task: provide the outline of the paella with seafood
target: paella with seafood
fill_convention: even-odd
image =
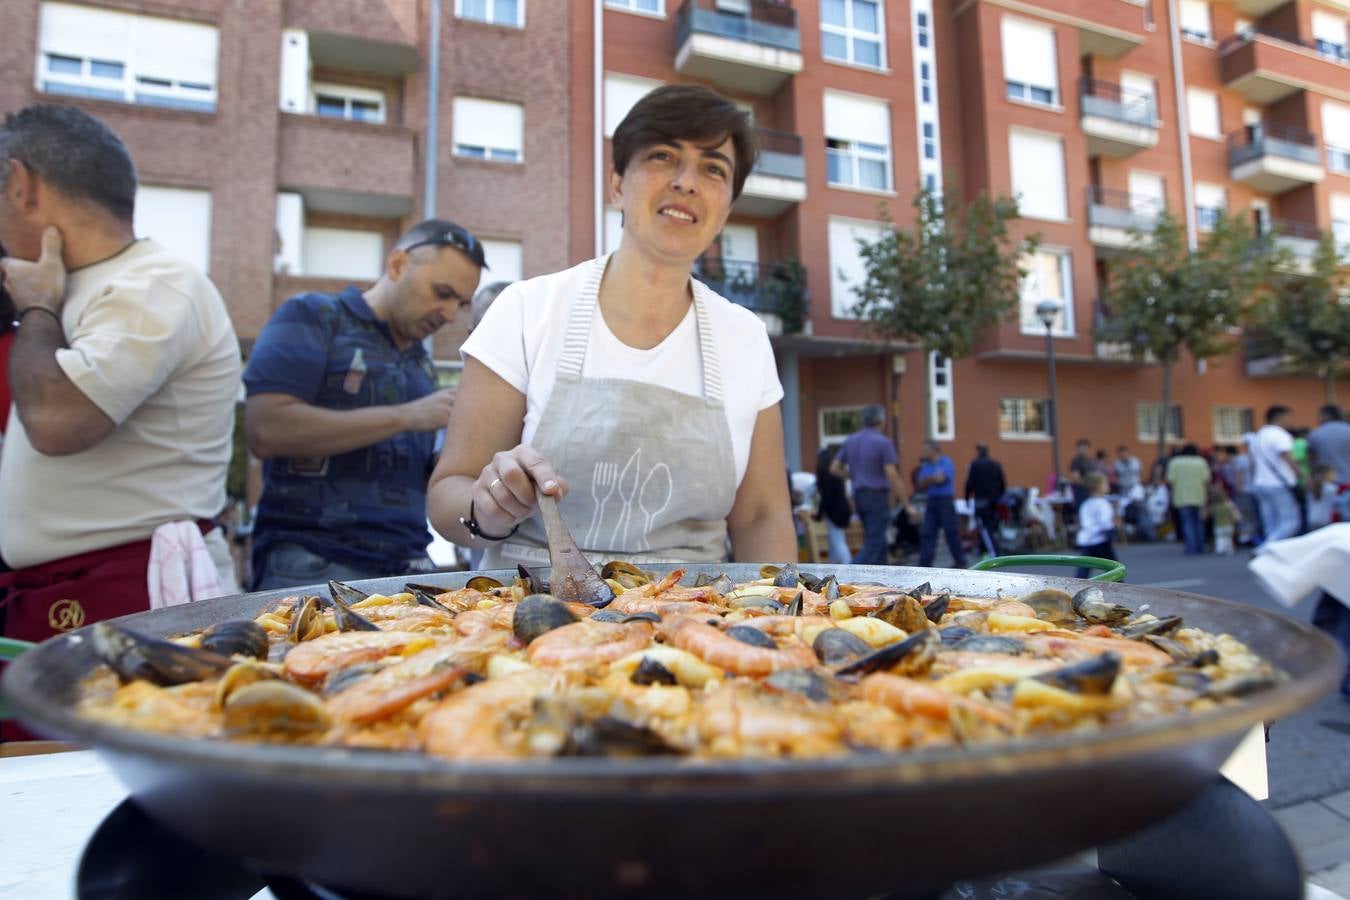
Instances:
[[[763,567],[760,580],[736,583],[723,574],[704,573],[682,585],[683,569],[661,576],[613,562],[600,572],[614,595],[592,604],[557,600],[537,574],[524,569],[510,584],[479,575],[457,590],[412,584],[390,597],[330,582],[330,597],[294,596],[267,604],[253,619],[226,622],[170,640],[147,637],[107,622],[93,626],[93,642],[103,664],[83,682],[79,712],[101,722],[181,737],[401,750],[452,760],[509,760],[562,756],[813,757],[1019,740],[1197,714],[1277,684],[1284,676],[1234,638],[1189,627],[1180,619],[1114,604],[1096,584],[1073,594],[1046,588],[1018,598],[954,596],[923,584],[910,589],[803,574],[793,565]]]

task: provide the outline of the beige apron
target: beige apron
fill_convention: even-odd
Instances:
[[[731,439],[724,404],[722,379],[711,332],[707,287],[691,278],[705,393],[700,398],[667,388],[624,379],[581,377],[591,329],[598,312],[598,291],[609,257],[595,260],[585,286],[570,315],[554,387],[531,442],[569,483],[569,496],[558,506],[578,545],[592,562],[622,559],[638,563],[718,562],[726,559],[726,519],[733,504],[736,485]],[[481,567],[494,568],[548,564],[545,533],[537,515],[525,521],[511,539],[488,549]]]

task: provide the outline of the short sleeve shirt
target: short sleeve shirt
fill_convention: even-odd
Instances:
[[[954,496],[954,466],[950,457],[942,455],[935,462],[923,464],[919,470],[919,481],[940,473],[946,475],[946,480],[940,484],[930,484],[926,489],[927,497]]]
[[[885,465],[898,465],[898,456],[892,442],[876,428],[865,427],[845,440],[836,458],[847,466],[854,489],[888,490],[891,485],[885,474]]]
[[[1331,466],[1335,471],[1335,480],[1340,483],[1350,483],[1350,423],[1339,421],[1331,421],[1322,424],[1308,435],[1308,446],[1315,455],[1318,466]]]
[[[410,560],[424,556],[430,536],[426,526],[426,486],[433,460],[434,432],[409,432],[346,453],[317,458],[277,457],[264,463],[264,487],[255,528],[255,550],[260,560],[274,543],[295,542],[330,560],[402,570]],[[434,370],[420,342],[400,351],[386,324],[378,320],[357,288],[349,287],[339,294],[307,293],[291,298],[278,310],[257,339],[243,379],[249,395],[280,392],[325,409],[348,410],[410,402],[435,391]]]

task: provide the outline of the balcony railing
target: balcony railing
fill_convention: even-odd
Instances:
[[[1350,55],[1345,46],[1322,40],[1307,41],[1295,35],[1259,25],[1254,25],[1243,29],[1220,43],[1219,50],[1221,56],[1234,48],[1250,42],[1259,36],[1311,51],[1334,62],[1350,65]]]
[[[1080,79],[1080,99],[1083,116],[1099,116],[1132,125],[1157,127],[1157,119],[1154,99],[1151,94],[1123,88],[1116,84],[1084,77]]]
[[[1302,240],[1319,241],[1322,236],[1322,230],[1314,224],[1286,219],[1274,219],[1269,222],[1268,233],[1277,237],[1297,238]]]
[[[770,0],[748,0],[748,14],[744,15],[711,8],[700,7],[694,0],[685,0],[677,14],[676,46],[683,45],[693,33],[702,33],[799,53],[801,49],[800,32],[798,28],[796,10],[784,3]]]
[[[804,144],[801,136],[794,133],[782,132],[756,127],[755,132],[759,143],[760,153],[758,161],[754,169],[754,173],[768,176],[801,180],[805,180]]]
[[[787,263],[763,263],[714,257],[700,257],[694,264],[693,275],[717,293],[738,304],[758,313],[776,315],[782,319],[785,333],[800,330],[806,309],[805,272],[799,266],[795,277]]]
[[[1157,198],[1093,185],[1087,188],[1088,215],[1091,226],[1150,232],[1156,227],[1158,218],[1164,206]]]
[[[1286,126],[1260,124],[1246,126],[1227,135],[1227,143],[1230,167],[1235,167],[1245,162],[1267,155],[1276,156],[1317,165],[1321,164],[1320,153],[1312,134],[1305,130]]]

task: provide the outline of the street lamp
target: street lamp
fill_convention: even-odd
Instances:
[[[1060,464],[1057,421],[1057,393],[1054,355],[1053,324],[1060,314],[1063,307],[1059,302],[1047,299],[1040,302],[1035,309],[1036,316],[1044,325],[1046,329],[1048,373],[1050,397],[1048,421],[1049,432],[1051,443],[1054,480],[1054,492],[1058,494],[1060,483]]]

